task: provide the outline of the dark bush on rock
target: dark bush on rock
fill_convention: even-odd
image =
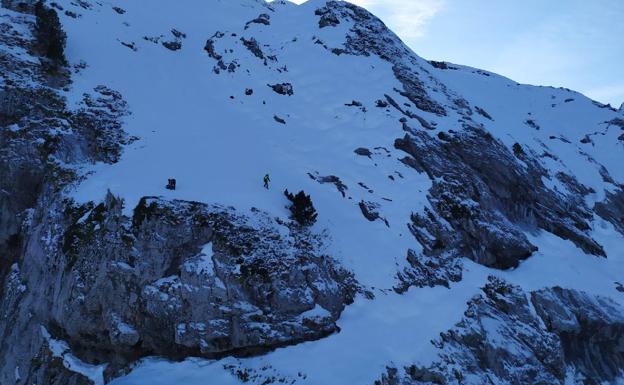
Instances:
[[[521,158],[525,155],[526,155],[522,147],[518,142],[514,143],[513,147],[512,147],[514,155],[519,158]]]
[[[61,26],[57,13],[54,9],[47,8],[41,0],[36,3],[35,10],[36,22],[35,31],[35,35],[37,43],[37,50],[44,56],[51,60],[58,65],[64,65],[66,62],[64,52],[66,41],[66,35]]]
[[[285,189],[284,193],[288,200],[292,203],[289,208],[291,212],[291,218],[297,221],[301,225],[308,226],[315,223],[318,215],[309,195],[307,195],[302,191],[294,195]]]

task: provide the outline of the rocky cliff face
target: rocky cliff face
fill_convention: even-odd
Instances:
[[[68,65],[57,68],[36,51],[34,2],[2,1],[0,21],[0,384],[131,384],[133,375],[154,364],[149,356],[187,363],[190,356],[212,361],[194,370],[232,383],[365,384],[616,384],[624,368],[621,272],[624,219],[622,116],[619,112],[570,91],[523,86],[486,72],[418,57],[378,19],[360,7],[338,1],[313,1],[301,6],[250,0],[208,1],[191,10],[158,1],[152,9],[79,0],[51,2],[68,32]],[[316,226],[301,226],[288,219],[282,189],[311,191],[320,218]],[[180,382],[174,369],[160,376],[139,378],[139,384]],[[270,170],[273,181],[268,191],[248,180]],[[165,179],[180,174],[177,192],[163,189]]]
[[[76,206],[69,202],[62,202],[57,210],[33,213],[32,227],[26,240],[21,269],[14,265],[5,289],[3,335],[8,347],[4,357],[25,372],[49,369],[27,364],[28,360],[43,360],[47,353],[45,346],[51,338],[64,341],[76,356],[87,362],[108,362],[106,377],[114,375],[138,358],[149,355],[158,355],[178,359],[188,356],[220,357],[226,355],[249,355],[262,353],[273,348],[323,337],[337,330],[336,321],[347,303],[351,303],[358,288],[352,276],[338,266],[332,258],[319,252],[323,238],[289,223],[277,222],[260,211],[244,217],[231,209],[191,202],[143,199],[135,209],[131,219],[121,214],[123,202],[110,195],[101,203]],[[13,329],[9,325],[31,325],[25,329]],[[31,338],[29,346],[21,342],[25,335]]]
[[[527,293],[518,288],[491,276],[488,283],[483,289],[483,293],[470,301],[463,318],[454,328],[443,333],[433,343],[439,351],[437,360],[429,367],[388,368],[388,372],[375,384],[476,384],[480,383],[533,384],[562,384],[576,381],[589,384],[614,383],[620,374],[623,356],[621,350],[624,319],[621,306],[606,298],[594,297],[578,291],[562,289],[558,287]]]

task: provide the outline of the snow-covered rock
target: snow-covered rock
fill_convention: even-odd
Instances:
[[[321,338],[337,330],[336,321],[346,304],[351,303],[358,287],[351,275],[339,267],[331,257],[321,254],[323,238],[293,224],[279,223],[255,209],[247,218],[230,209],[190,202],[142,199],[131,218],[123,216],[121,201],[110,195],[103,204],[75,206],[70,203],[52,212],[34,214],[52,227],[40,225],[26,247],[23,264],[37,269],[21,272],[16,267],[14,275],[28,290],[7,292],[5,307],[16,306],[14,298],[32,305],[31,310],[50,327],[50,332],[63,338],[75,352],[81,352],[91,360],[108,363],[107,376],[115,376],[136,358],[154,354],[175,359],[191,355],[213,358],[229,354],[243,355],[254,354],[301,341]],[[32,314],[5,314],[10,324],[27,324]],[[15,344],[26,336],[6,329],[6,340]],[[55,297],[47,299],[45,294],[53,281]],[[49,242],[42,234],[49,234],[57,241]],[[210,256],[202,245],[212,244]],[[28,365],[22,364],[23,370],[33,370]],[[36,341],[36,333],[29,336]]]
[[[619,347],[624,341],[624,320],[622,307],[607,298],[589,296],[584,293],[557,287],[535,291],[528,295],[519,288],[491,276],[481,295],[470,301],[463,319],[453,328],[441,334],[439,338],[432,342],[438,350],[438,357],[430,367],[411,366],[403,368],[389,368],[387,373],[374,383],[380,385],[439,384],[528,383],[535,384],[562,384],[579,380],[584,383],[612,383],[619,377],[623,363]]]

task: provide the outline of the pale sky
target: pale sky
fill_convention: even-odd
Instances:
[[[567,87],[581,92],[594,99],[618,107],[624,102],[624,0],[379,0],[353,0],[350,2],[363,6],[378,16],[408,44],[417,54],[427,59],[448,61],[484,69],[501,74],[521,83]]]

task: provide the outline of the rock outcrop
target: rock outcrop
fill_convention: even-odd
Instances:
[[[46,328],[54,338],[66,342],[75,356],[89,363],[108,364],[107,375],[112,375],[140,357],[153,354],[176,359],[191,356],[220,357],[224,355],[253,355],[281,346],[320,338],[337,330],[336,321],[347,303],[351,302],[358,288],[353,277],[328,256],[318,252],[322,238],[295,224],[278,222],[257,210],[246,217],[232,209],[198,203],[144,198],[134,210],[132,218],[122,215],[123,202],[109,194],[105,201],[97,205],[90,203],[79,205],[64,201],[56,210],[37,208],[33,215],[33,226],[26,239],[23,257],[7,285],[2,308],[13,310],[5,314],[0,331],[7,344],[15,345],[4,356],[5,365],[19,365],[32,349],[43,343],[34,320]],[[19,350],[26,344],[15,341],[32,337],[27,350]],[[24,330],[8,327],[16,325],[31,325]],[[21,370],[28,372],[28,365],[21,364]]]
[[[545,187],[541,178],[549,175],[535,159],[524,153],[519,161],[512,152],[486,132],[478,128],[467,127],[463,132],[445,136],[443,140],[433,138],[425,132],[413,130],[395,142],[395,147],[410,155],[402,161],[418,171],[426,173],[434,182],[427,198],[438,216],[414,215],[412,230],[428,253],[438,253],[450,247],[484,265],[500,268],[513,267],[537,250],[527,239],[519,225],[538,227],[570,240],[589,254],[604,256],[603,248],[586,232],[590,229],[591,210],[576,196],[566,197]],[[453,227],[454,233],[452,238],[436,218],[442,218]],[[436,237],[432,245],[419,233],[423,228]]]
[[[509,284],[496,278],[491,277],[482,294],[471,300],[462,320],[453,328],[441,334],[440,338],[432,341],[438,352],[438,357],[432,365],[425,367],[415,365],[403,368],[390,368],[375,385],[466,384],[502,383],[509,384],[591,384],[612,383],[624,368],[624,354],[621,347],[624,342],[624,318],[621,307],[607,298],[592,296],[582,292],[557,288],[539,290],[528,295],[518,287]]]
[[[596,203],[593,210],[601,217],[611,223],[620,233],[624,234],[624,187],[621,187],[613,192],[606,192],[606,200]]]
[[[132,141],[121,128],[121,119],[128,114],[127,106],[120,94],[104,86],[98,86],[90,93],[84,95],[77,108],[69,109],[60,89],[70,82],[68,69],[58,69],[51,73],[45,61],[20,53],[20,49],[31,47],[34,39],[30,31],[35,27],[29,14],[9,13],[2,16],[0,32],[0,44],[11,49],[4,50],[0,63],[0,69],[3,74],[8,74],[0,91],[0,210],[0,251],[9,257],[0,259],[0,284],[10,265],[17,260],[23,237],[21,225],[42,195],[57,192],[79,178],[73,165],[94,162],[114,163],[118,160],[122,147]]]
[[[346,2],[328,1],[326,5],[316,10],[316,15],[320,16],[319,27],[334,27],[342,22],[349,23],[351,27],[343,47],[332,48],[332,52],[338,55],[342,54],[361,55],[365,56],[376,55],[392,64],[395,77],[403,86],[403,90],[398,93],[410,100],[418,109],[441,116],[446,115],[445,108],[430,95],[437,93],[435,89],[428,87],[420,78],[421,74],[427,74],[420,61],[401,41],[398,37],[387,28],[383,22],[363,8]],[[441,83],[437,86],[444,87]],[[431,81],[437,82],[431,77]]]

